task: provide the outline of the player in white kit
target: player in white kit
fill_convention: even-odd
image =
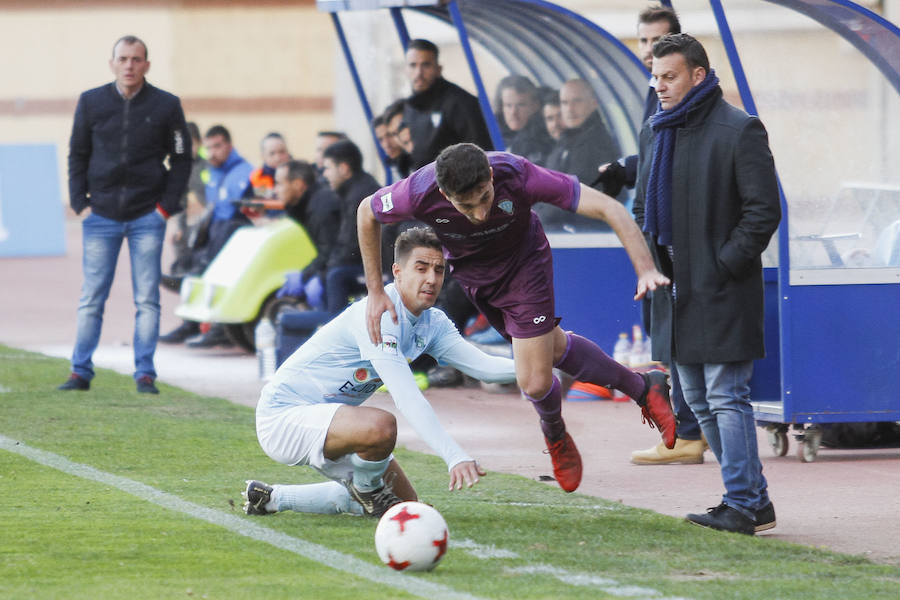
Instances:
[[[401,318],[396,325],[386,312],[381,323],[382,342],[375,346],[369,339],[366,322],[366,298],[355,303],[313,335],[282,364],[262,391],[256,412],[257,437],[265,453],[284,465],[308,465],[334,481],[307,485],[270,485],[254,480],[247,481],[245,512],[258,515],[286,510],[332,514],[345,512],[378,516],[399,501],[418,500],[414,488],[392,455],[398,429],[394,415],[379,408],[359,406],[384,384],[401,413],[425,442],[448,464],[451,490],[473,486],[484,472],[443,428],[416,383],[408,363],[425,353],[479,380],[508,384],[516,380],[513,360],[489,355],[464,340],[446,315],[433,307],[443,283],[445,264],[440,241],[430,229],[412,228],[399,236],[395,245],[394,282],[384,288]]]

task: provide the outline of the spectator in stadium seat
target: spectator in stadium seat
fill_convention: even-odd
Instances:
[[[204,139],[210,176],[206,186],[206,197],[208,206],[212,207],[207,236],[207,241],[202,253],[198,253],[199,263],[191,266],[194,273],[202,273],[218,254],[236,230],[253,223],[238,209],[238,202],[244,195],[250,184],[249,176],[253,169],[252,165],[243,158],[233,146],[230,132],[223,125],[215,125],[206,132]],[[211,347],[232,344],[225,334],[224,325],[213,323],[208,332],[187,342],[190,347]]]
[[[290,160],[275,170],[275,188],[277,199],[283,202],[288,216],[304,227],[317,252],[316,257],[300,271],[289,273],[284,286],[276,293],[278,297],[292,296],[304,301],[312,308],[319,310],[324,309],[323,301],[327,262],[340,228],[340,200],[326,183],[318,181],[314,165],[301,160]]]
[[[323,130],[317,133],[314,147],[315,159],[315,163],[319,174],[321,177],[324,167],[324,152],[326,148],[338,141],[344,140],[348,139],[345,133],[336,131]]]
[[[252,171],[249,178],[250,184],[245,190],[243,199],[251,199],[271,200],[275,198],[275,170],[281,165],[291,159],[286,142],[281,134],[277,132],[269,132],[261,141],[260,145],[263,164]],[[278,216],[280,211],[269,210],[264,212],[254,209],[243,209],[244,213],[252,217],[264,214],[271,216]]]
[[[361,281],[363,271],[356,226],[356,214],[357,208],[362,199],[370,195],[380,187],[377,181],[362,168],[362,155],[356,144],[349,140],[341,140],[327,147],[323,153],[323,175],[340,199],[341,222],[339,230],[327,264],[327,274],[325,284],[325,294],[328,313],[333,316],[345,308],[351,295],[357,290],[362,291]]]
[[[555,143],[547,131],[541,111],[541,102],[538,89],[529,78],[521,75],[510,75],[503,78],[498,85],[495,100],[496,117],[509,153],[521,155],[533,163],[543,165]]]
[[[411,158],[399,143],[397,139],[397,132],[403,119],[404,100],[398,100],[387,107],[382,115],[373,121],[373,129],[392,169],[392,179],[398,179],[408,176],[410,172]]]
[[[562,134],[563,128],[559,96],[559,92],[551,88],[542,88],[542,113],[546,129],[551,138],[555,141],[559,140]]]
[[[413,92],[405,101],[403,121],[409,125],[413,144],[411,169],[415,170],[433,161],[444,147],[460,142],[472,142],[487,150],[493,149],[493,145],[477,98],[442,77],[442,68],[438,61],[439,49],[431,41],[416,39],[409,42],[405,57],[405,71]]]
[[[598,107],[598,100],[588,82],[582,79],[572,79],[563,84],[560,90],[560,100],[561,116],[564,127],[556,146],[547,159],[546,166],[551,169],[574,175],[585,185],[591,185],[597,178],[599,165],[616,159],[619,155],[619,149],[603,123]],[[547,231],[565,230],[570,232],[591,231],[605,228],[602,224],[581,215],[568,215],[559,208],[545,204],[539,204],[534,207]]]
[[[416,228],[403,233],[397,241],[392,268],[394,283],[381,289],[403,319],[397,324],[386,317],[381,322],[383,344],[372,345],[366,327],[366,299],[360,300],[319,331],[288,358],[261,392],[256,413],[256,430],[261,447],[274,461],[291,466],[307,465],[333,481],[303,485],[268,485],[255,479],[246,482],[244,511],[250,515],[265,515],[280,511],[328,514],[351,513],[379,517],[396,502],[417,499],[417,493],[392,454],[396,443],[397,425],[395,416],[385,410],[360,405],[384,383],[398,408],[417,433],[447,463],[450,491],[474,486],[485,473],[443,428],[425,397],[417,387],[408,364],[427,352],[485,381],[508,382],[516,378],[512,360],[485,354],[464,340],[442,312],[432,307],[441,288],[445,267],[440,241],[430,229]]]
[[[91,211],[82,221],[84,278],[78,307],[76,339],[72,355],[70,377],[57,389],[87,391],[95,374],[92,359],[100,338],[104,308],[114,278],[117,261],[123,241],[128,240],[134,302],[136,309],[134,336],[134,377],[138,392],[156,394],[154,358],[159,332],[161,258],[167,218],[181,210],[181,199],[191,171],[191,143],[180,102],[177,97],[148,83],[144,78],[150,67],[146,43],[134,36],[123,36],[114,44],[109,62],[115,81],[82,93],[76,107],[69,148],[69,192],[71,208],[79,215],[88,207]]]

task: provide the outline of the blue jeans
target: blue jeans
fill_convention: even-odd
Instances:
[[[677,368],[670,368],[671,382],[671,398],[674,412],[677,418],[676,435],[677,439],[690,440],[701,440],[701,429],[696,417],[691,409],[686,402],[682,391]]]
[[[726,491],[722,501],[753,519],[756,511],[768,503],[767,483],[762,473],[762,467],[758,454],[756,431],[750,397],[749,381],[752,375],[753,361],[716,364],[677,364],[682,388],[686,401],[696,416],[702,430],[719,464]]]
[[[134,379],[144,376],[156,377],[153,360],[159,334],[160,305],[159,300],[160,265],[166,222],[155,210],[132,221],[116,221],[92,213],[83,220],[83,266],[84,280],[78,307],[76,341],[72,357],[72,372],[88,380],[94,377],[92,358],[100,339],[104,308],[113,280],[119,253],[123,240],[127,237],[130,257],[134,302],[137,310],[133,342],[135,369]]]
[[[349,304],[350,297],[365,290],[365,285],[360,283],[364,271],[362,265],[341,265],[343,266],[332,267],[327,270],[325,288],[326,310],[332,317],[344,310]]]

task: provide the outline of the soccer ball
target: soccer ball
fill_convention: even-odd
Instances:
[[[388,566],[399,571],[426,571],[434,569],[442,559],[446,552],[449,540],[449,532],[445,521],[441,514],[433,507],[419,502],[403,502],[392,506],[381,518],[375,530],[375,546],[380,559]]]

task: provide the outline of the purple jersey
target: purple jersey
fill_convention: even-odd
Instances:
[[[477,225],[472,223],[463,215],[440,193],[436,180],[434,163],[426,165],[405,179],[378,191],[372,197],[371,206],[376,219],[383,224],[416,219],[432,227],[444,246],[446,258],[451,265],[454,276],[466,286],[481,286],[500,280],[503,275],[519,268],[523,260],[548,247],[546,238],[537,215],[530,210],[533,203],[544,202],[574,212],[578,205],[580,189],[577,177],[542,168],[516,155],[499,152],[489,152],[488,159],[493,171],[494,200],[487,222]]]

